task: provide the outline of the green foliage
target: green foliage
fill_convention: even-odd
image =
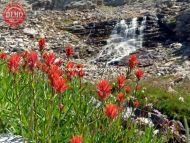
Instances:
[[[95,89],[90,83],[83,83],[82,89],[79,85],[80,81],[77,77],[67,83],[71,87],[62,94],[54,92],[50,86],[47,79],[47,75],[38,70],[31,72],[27,72],[21,69],[18,74],[14,75],[8,71],[5,63],[1,63],[0,67],[0,133],[11,132],[20,135],[34,142],[42,143],[69,142],[69,139],[74,135],[82,135],[84,142],[89,143],[93,142],[96,143],[109,143],[107,142],[116,143],[148,143],[160,143],[163,141],[153,134],[153,129],[149,128],[145,128],[144,132],[140,134],[140,130],[135,124],[129,120],[126,122],[127,126],[126,127],[122,126],[121,114],[119,114],[117,118],[113,120],[106,117],[103,112],[104,104],[113,101],[113,97],[110,98],[98,108],[95,108],[94,104],[90,101],[92,97],[96,97]],[[61,110],[58,106],[63,103],[64,108]]]
[[[187,121],[186,117],[184,117],[184,120],[186,131],[187,143],[190,143],[190,132]]]
[[[184,116],[186,116],[189,125],[190,123],[190,99],[190,94],[189,82],[185,82],[177,85],[174,87],[173,87],[176,92],[177,93],[169,93],[167,87],[169,86],[165,83],[168,82],[168,78],[154,78],[152,79],[148,79],[147,81],[143,81],[143,86],[147,88],[144,91],[144,93],[141,93],[139,96],[141,102],[145,104],[147,102],[143,99],[147,98],[148,99],[147,101],[148,103],[152,103],[154,106],[156,108],[160,110],[165,114],[173,118],[183,121]],[[184,102],[180,101],[179,99],[180,97],[184,98]]]

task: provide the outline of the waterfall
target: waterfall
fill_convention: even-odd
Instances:
[[[108,64],[119,61],[120,60],[131,53],[136,51],[136,49],[142,48],[143,42],[143,32],[146,26],[146,17],[143,17],[143,19],[140,23],[138,20],[138,18],[134,17],[129,23],[129,24],[124,20],[119,21],[114,28],[111,35],[110,36],[107,40],[107,45],[105,45],[99,54],[96,60],[98,61],[100,60],[106,62]]]

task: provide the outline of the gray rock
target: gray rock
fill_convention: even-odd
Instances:
[[[126,4],[127,1],[125,0],[104,0],[105,5],[116,6],[120,6]]]
[[[1,134],[0,137],[0,143],[26,143],[28,142],[21,137],[22,136],[17,136],[12,134]]]
[[[45,10],[48,9],[53,9],[53,5],[52,0],[37,0],[33,2],[32,3],[32,10],[45,9]]]
[[[187,39],[185,40],[190,40],[190,9],[187,9],[183,11],[177,16],[176,21],[176,30],[175,28],[177,36],[184,40]]]
[[[24,34],[35,37],[38,33],[35,29],[31,28],[26,28],[24,29],[23,30]]]
[[[65,9],[77,9],[81,10],[88,9],[92,9],[96,7],[96,6],[93,2],[84,0],[80,0],[82,1],[75,1],[68,3],[70,4],[65,5]]]

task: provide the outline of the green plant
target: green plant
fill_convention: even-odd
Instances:
[[[184,117],[184,120],[186,131],[187,143],[190,143],[190,132],[187,121],[186,117]]]
[[[116,143],[122,142],[159,143],[163,140],[153,134],[153,129],[149,128],[142,129],[137,126],[131,120],[125,121],[126,126],[123,125],[124,121],[122,118],[123,102],[130,104],[133,103],[136,108],[140,105],[136,97],[139,91],[139,82],[145,72],[139,69],[134,70],[137,64],[137,59],[135,55],[130,56],[128,72],[124,75],[119,75],[113,88],[108,80],[102,80],[95,86],[83,81],[83,77],[84,73],[82,65],[70,62],[73,52],[70,46],[66,48],[66,53],[68,57],[64,62],[57,59],[54,53],[45,51],[45,40],[40,39],[39,45],[41,53],[39,54],[32,50],[28,52],[10,54],[6,59],[1,52],[0,55],[0,106],[0,122],[1,132],[10,132],[21,135],[32,142],[45,143],[64,142],[79,143],[83,141],[87,143],[92,142],[100,142],[105,143],[109,142]],[[133,84],[126,85],[130,80]],[[122,99],[117,93],[122,93]],[[136,77],[132,76],[134,72]],[[61,69],[62,64],[64,69]]]

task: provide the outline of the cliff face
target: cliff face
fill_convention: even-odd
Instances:
[[[186,40],[190,42],[190,9],[187,9],[183,11],[176,17],[176,28],[175,26],[176,36],[178,37],[182,40]]]

